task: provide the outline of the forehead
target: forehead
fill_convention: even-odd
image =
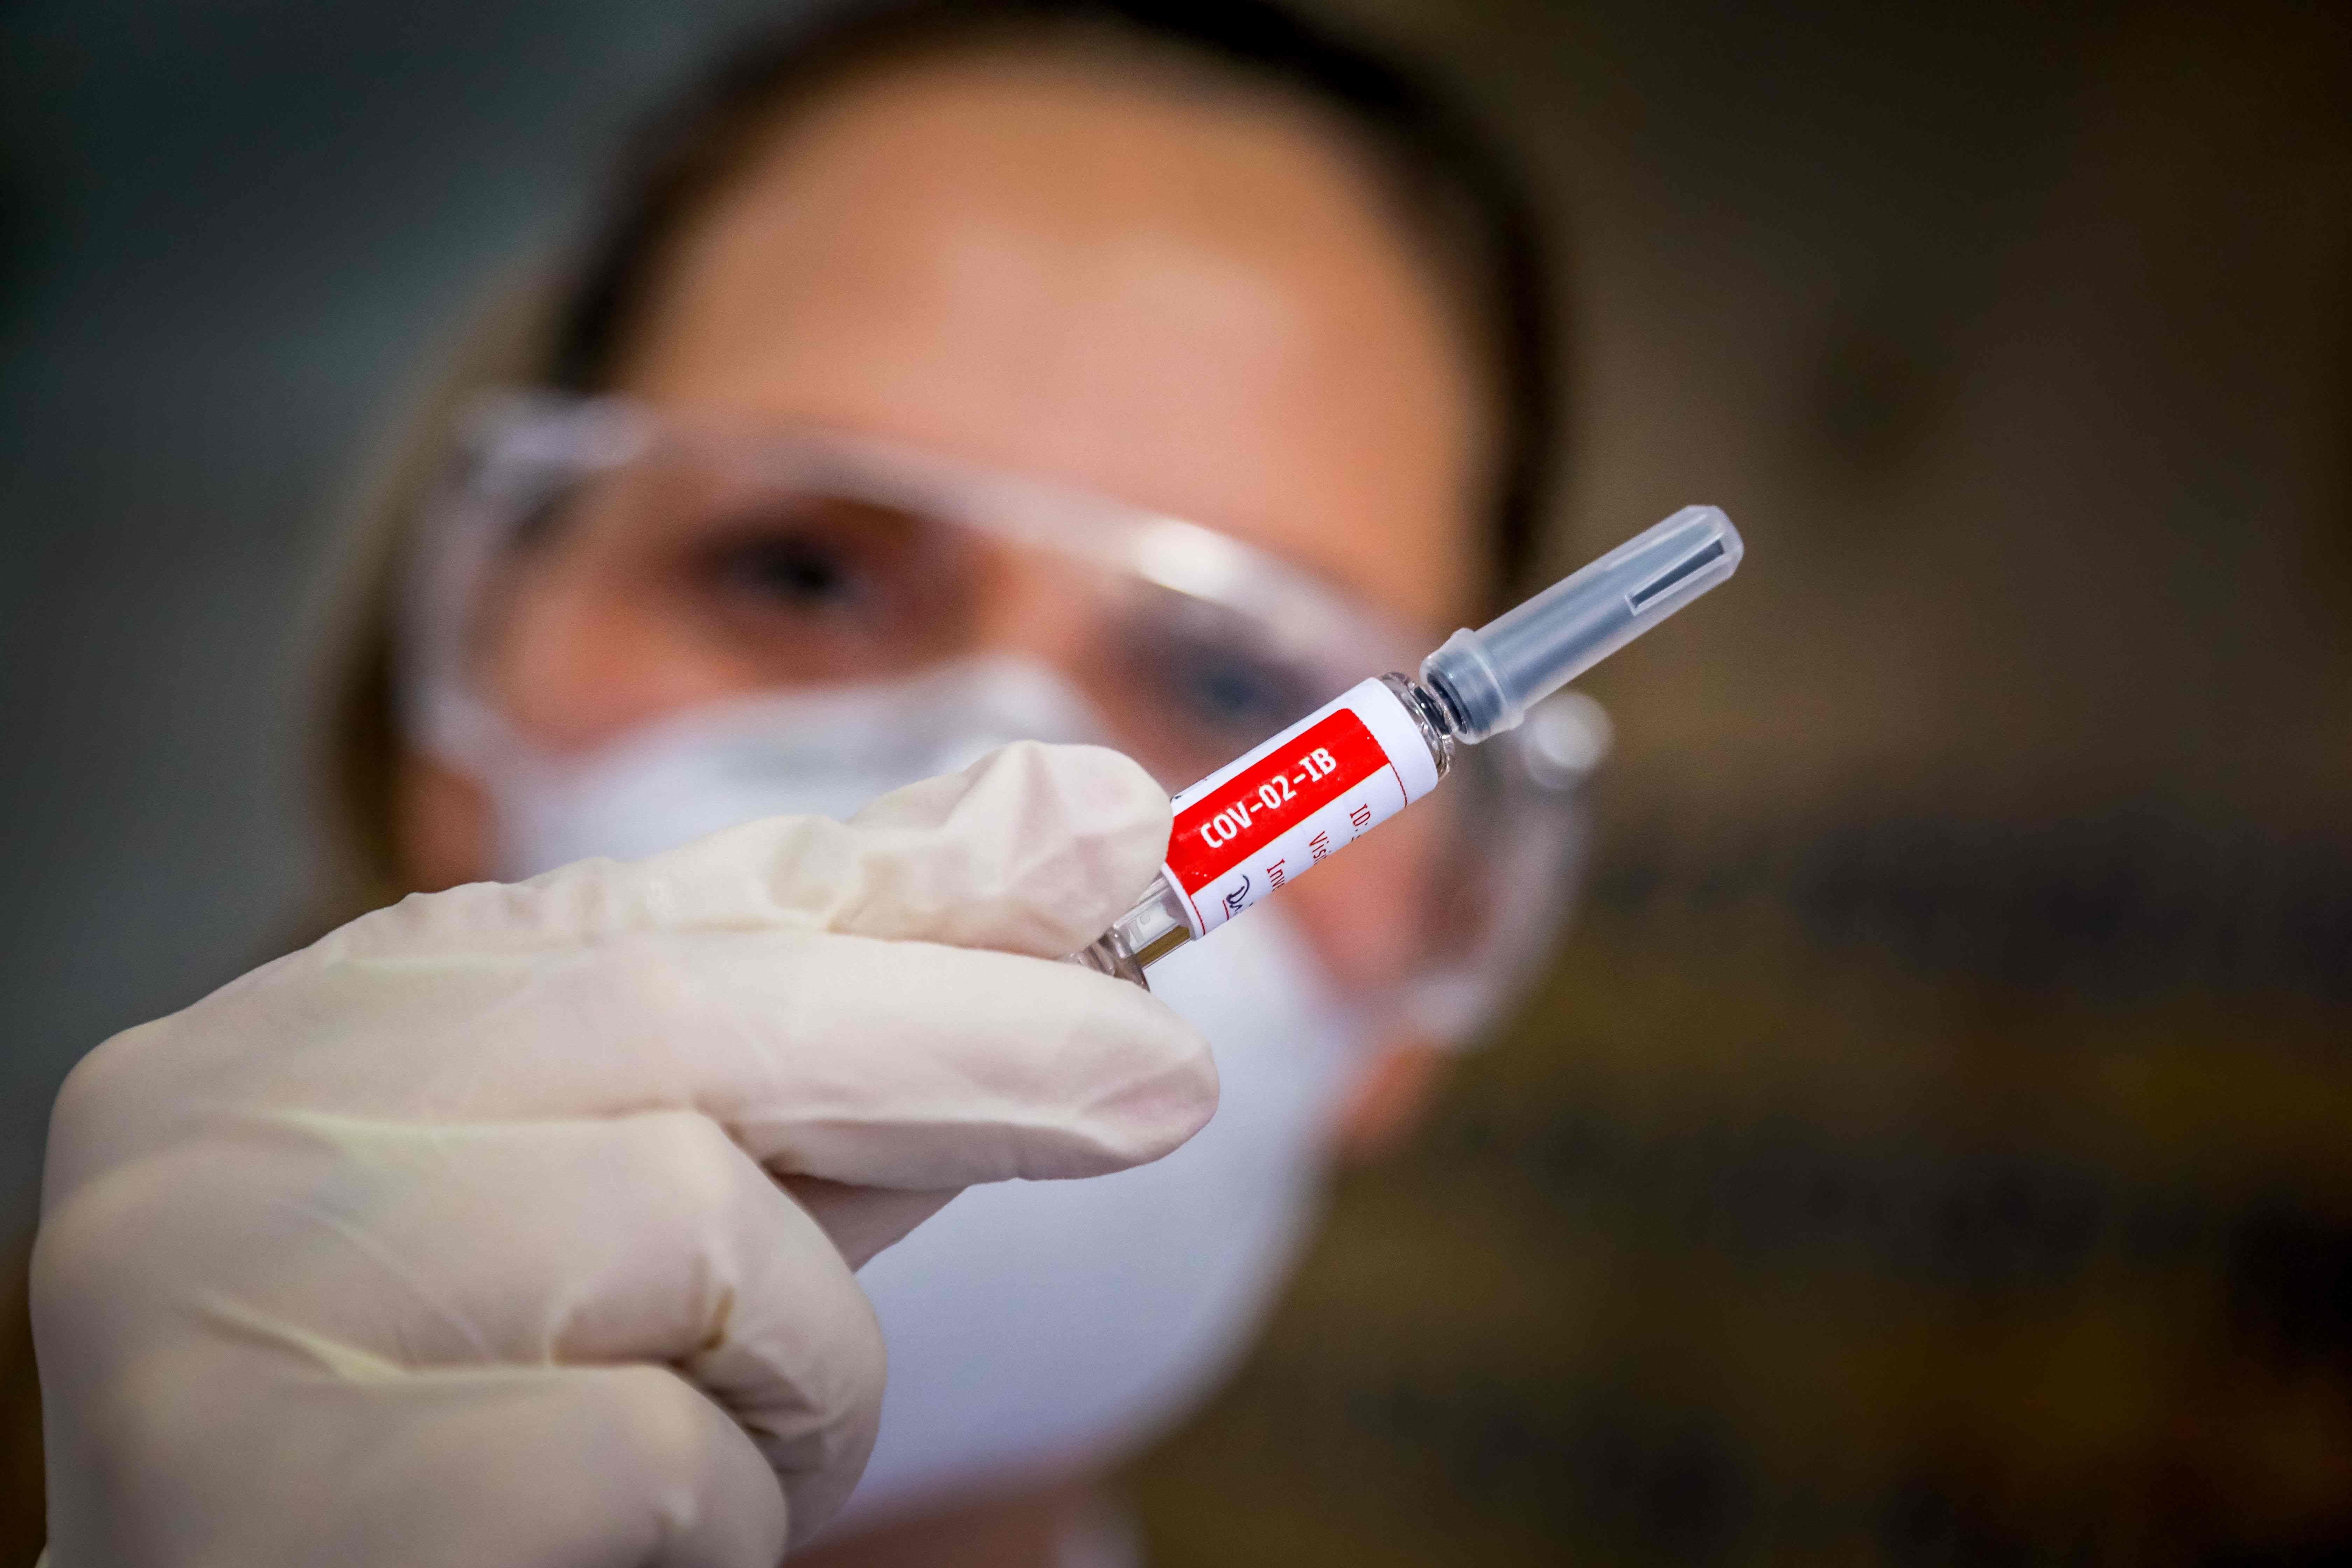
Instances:
[[[1477,526],[1486,439],[1467,354],[1434,279],[1348,150],[1305,112],[1257,94],[1217,93],[1073,62],[980,59],[904,67],[833,93],[769,136],[734,184],[679,237],[621,371],[622,387],[656,402],[709,406],[874,434],[1100,492],[1219,527],[1319,570],[1403,616],[1438,626],[1460,616],[1484,563]]]

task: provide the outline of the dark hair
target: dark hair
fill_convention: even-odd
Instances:
[[[1428,245],[1492,381],[1498,427],[1493,521],[1496,590],[1508,592],[1528,577],[1553,480],[1561,404],[1550,277],[1535,208],[1519,171],[1443,92],[1405,67],[1321,29],[1272,0],[899,0],[894,4],[824,7],[753,38],[649,125],[632,155],[557,321],[550,366],[555,385],[580,392],[603,390],[663,263],[665,245],[743,163],[757,136],[791,107],[853,77],[902,61],[1003,47],[1061,45],[1138,49],[1288,96],[1323,111],[1365,151],[1400,198],[1397,210]]]

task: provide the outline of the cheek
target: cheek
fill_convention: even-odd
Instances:
[[[761,675],[714,640],[674,604],[660,563],[647,561],[603,562],[591,552],[558,551],[520,571],[504,605],[500,626],[486,650],[484,679],[488,696],[524,736],[539,746],[559,752],[588,748],[667,712],[758,689]]]
[[[491,867],[491,805],[480,784],[432,758],[408,752],[399,760],[394,795],[394,831],[400,875],[406,889],[431,892],[487,878]]]

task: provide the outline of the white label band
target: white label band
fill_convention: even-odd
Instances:
[[[1324,708],[1178,795],[1164,877],[1180,893],[1194,937],[1204,934],[1387,819],[1433,787],[1439,775],[1422,731],[1395,693],[1377,678],[1361,682]]]

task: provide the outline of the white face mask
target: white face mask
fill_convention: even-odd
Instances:
[[[953,772],[1013,740],[1100,743],[1103,732],[1083,699],[1050,668],[1027,660],[992,656],[961,662],[900,680],[755,695],[700,707],[653,721],[582,757],[553,757],[530,749],[476,710],[459,764],[483,777],[494,807],[496,875],[515,881],[584,858],[640,858],[739,823],[773,815],[818,815],[845,819],[880,794],[920,779]]]
[[[1353,1021],[1331,998],[1311,955],[1277,908],[1254,910],[1248,927],[1173,954],[1151,970],[1153,990],[1204,1032],[1215,1049],[1222,1088],[1216,1118],[1188,1144],[1154,1164],[1088,1181],[1003,1184],[971,1189],[860,1273],[882,1322],[890,1362],[879,1439],[859,1489],[832,1529],[838,1534],[936,1503],[1110,1468],[1160,1434],[1219,1384],[1251,1342],[1320,1209],[1327,1133],[1337,1100],[1365,1057]]]
[[[1327,1130],[1337,1101],[1364,1059],[1362,1023],[1339,1002],[1282,909],[1254,910],[1245,927],[1180,952],[1152,970],[1153,990],[1204,1032],[1216,1052],[1223,1091],[1216,1119],[1189,1144],[1152,1166],[1087,1181],[1008,1184],[970,1190],[861,1272],[882,1324],[891,1363],[879,1440],[860,1489],[829,1536],[939,1503],[1112,1466],[1182,1415],[1244,1351],[1307,1234],[1319,1200]],[[537,756],[509,741],[468,749],[496,806],[499,875],[518,879],[593,855],[639,857],[761,815],[848,815],[886,790],[959,767],[1012,739],[1097,742],[1104,732],[1083,701],[1055,671],[1024,660],[988,657],[899,681],[739,700],[663,720],[580,760]]]

